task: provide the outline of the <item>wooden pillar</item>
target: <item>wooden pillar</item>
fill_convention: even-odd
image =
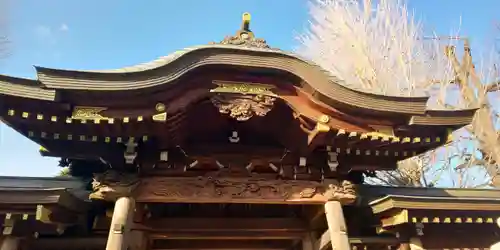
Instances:
[[[129,244],[128,239],[130,239],[130,230],[133,219],[133,213],[135,205],[134,199],[130,197],[121,197],[116,200],[115,204],[108,238],[106,246],[106,250],[126,250]]]
[[[14,237],[10,236],[5,236],[0,242],[0,250],[17,250],[19,247],[19,238]]]
[[[341,203],[338,201],[328,201],[325,205],[325,211],[332,247],[333,250],[350,250],[350,246],[348,237],[346,224],[343,212]]]

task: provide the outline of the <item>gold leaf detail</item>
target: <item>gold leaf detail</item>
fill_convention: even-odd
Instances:
[[[107,108],[101,107],[90,107],[76,106],[78,107],[74,107],[73,111],[72,116],[71,118],[77,120],[92,120],[94,119],[105,120],[110,118],[106,117],[105,117],[100,114],[103,111],[107,110]]]
[[[226,81],[214,80],[213,83],[218,86],[209,92],[216,93],[232,93],[245,94],[264,95],[276,97],[277,95],[271,91],[275,88],[273,85],[262,84],[256,83],[237,82],[231,81]]]
[[[158,114],[152,116],[152,120],[158,122],[165,122],[167,119],[167,113],[165,112]]]

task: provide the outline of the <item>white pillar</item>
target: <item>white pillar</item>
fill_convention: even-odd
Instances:
[[[490,250],[500,250],[500,242],[493,244],[490,248]]]
[[[325,212],[331,240],[332,248],[334,250],[350,250],[350,246],[348,237],[346,224],[342,209],[341,203],[337,201],[329,201],[325,203]]]
[[[14,237],[10,236],[6,236],[0,241],[1,247],[0,245],[0,250],[17,250],[19,247],[19,238]]]
[[[126,240],[130,238],[130,229],[133,219],[133,213],[135,205],[134,199],[130,197],[121,197],[116,200],[115,204],[108,238],[106,248],[106,250],[126,250],[129,242]]]

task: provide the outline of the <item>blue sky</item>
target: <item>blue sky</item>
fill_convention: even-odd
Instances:
[[[58,68],[81,69],[110,69],[149,61],[182,48],[220,40],[225,36],[231,34],[239,28],[241,14],[247,11],[252,14],[252,29],[258,37],[264,38],[274,47],[290,50],[297,45],[294,38],[307,24],[308,13],[306,0],[250,0],[246,1],[224,0],[150,0],[146,1],[116,0],[88,0],[84,1],[68,0],[14,0],[8,5],[9,19],[9,31],[12,41],[12,55],[0,62],[0,73],[16,76],[34,78],[34,65]],[[410,6],[430,30],[436,30],[438,34],[449,35],[453,27],[456,31],[462,17],[460,34],[472,38],[473,50],[480,50],[489,45],[495,36],[493,25],[495,21],[500,22],[497,12],[500,7],[500,0],[483,0],[474,2],[463,0],[410,0]],[[53,176],[58,172],[57,159],[40,157],[38,153],[38,146],[19,135],[4,125],[0,124],[0,175],[39,176]]]

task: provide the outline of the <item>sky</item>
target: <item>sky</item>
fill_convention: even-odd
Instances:
[[[308,19],[308,9],[307,0],[249,0],[245,1],[225,0],[152,0],[145,1],[119,0],[88,0],[84,1],[70,0],[0,0],[7,3],[0,11],[8,10],[8,35],[12,41],[10,56],[0,61],[0,74],[31,78],[35,77],[34,65],[54,68],[71,69],[112,69],[150,61],[183,48],[221,40],[227,35],[232,35],[240,27],[241,13],[249,11],[252,15],[251,27],[256,36],[266,39],[271,46],[292,51],[297,45],[296,36],[306,27]],[[435,30],[437,34],[448,35],[460,27],[460,34],[471,38],[473,52],[491,45],[495,34],[494,24],[500,21],[498,14],[500,7],[500,0],[488,0],[474,1],[472,5],[470,0],[410,0],[409,5],[423,22],[427,30]],[[58,159],[39,156],[39,146],[18,134],[3,124],[0,124],[0,175],[21,176],[55,176],[60,169],[57,165]]]

